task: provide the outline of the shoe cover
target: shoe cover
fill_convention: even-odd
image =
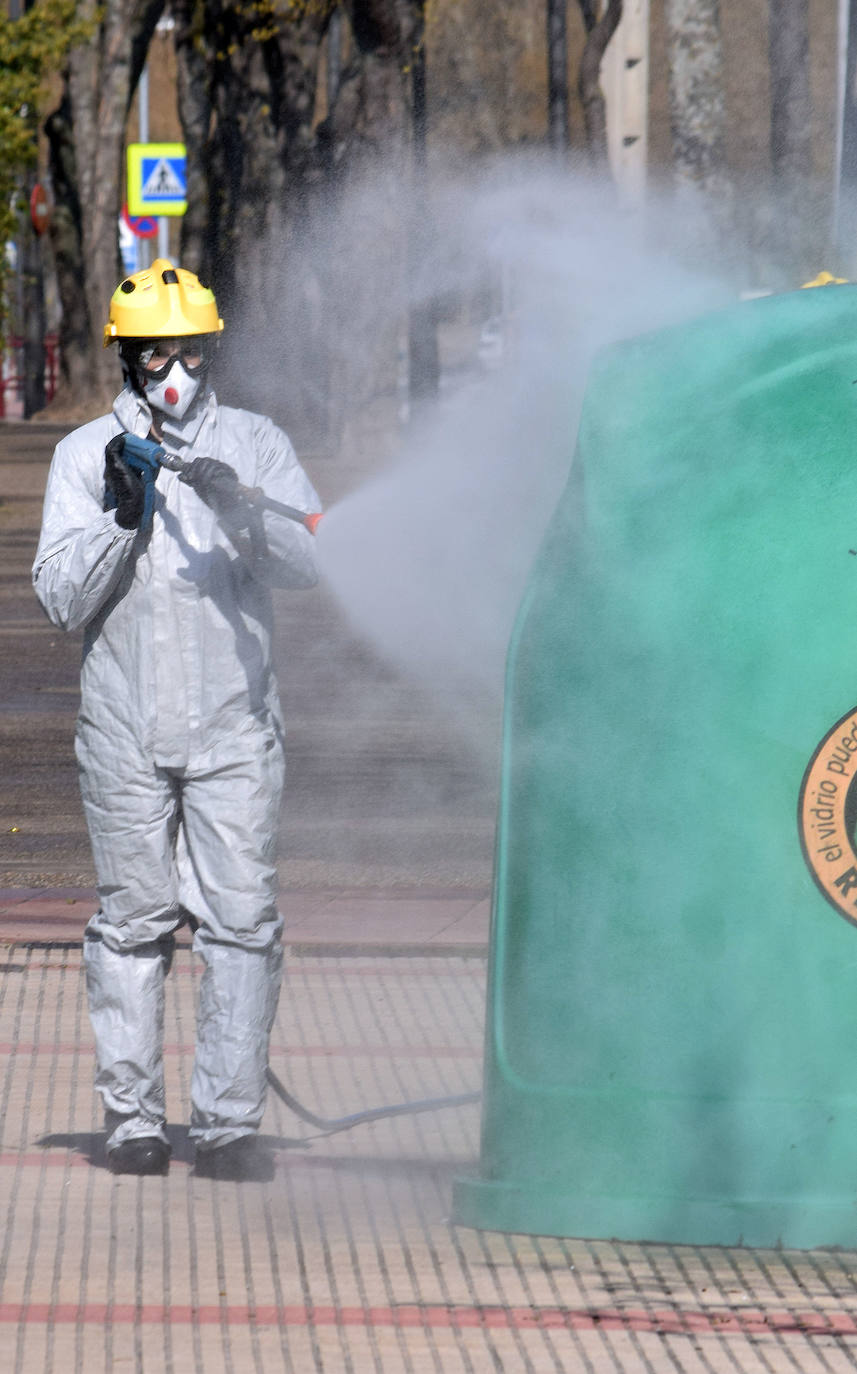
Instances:
[[[83,941],[89,1011],[96,1044],[96,1085],[106,1110],[108,1152],[126,1140],[144,1136],[167,1140],[164,1128],[165,1102],[162,1054],[164,1010],[164,980],[172,949],[167,942],[153,943],[121,954],[100,940],[90,936]]]
[[[263,1146],[256,1135],[251,1134],[239,1137],[214,1148],[197,1148],[193,1173],[196,1177],[238,1182],[268,1182],[273,1180],[276,1171],[275,1160],[270,1150]]]
[[[197,1019],[197,1049],[192,1080],[192,1111],[190,1135],[197,1143],[210,1147],[225,1144],[259,1128],[264,1110],[269,1039],[278,1001],[282,968],[282,948],[279,941],[265,950],[247,950],[209,940],[201,928],[195,937],[194,946],[205,962],[200,991]]]

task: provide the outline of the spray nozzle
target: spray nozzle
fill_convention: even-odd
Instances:
[[[313,513],[305,512],[294,507],[267,497],[261,488],[248,488],[242,485],[239,489],[239,493],[249,504],[257,506],[272,513],[282,515],[304,526],[311,534],[315,534],[317,527],[323,516],[322,512]]]

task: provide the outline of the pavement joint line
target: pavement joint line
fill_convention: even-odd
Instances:
[[[475,1047],[438,1045],[395,1045],[389,1046],[353,1045],[279,1045],[271,1046],[270,1058],[329,1057],[364,1058],[380,1058],[481,1059],[483,1050]],[[31,1056],[72,1055],[80,1052],[80,1044],[61,1042],[21,1042],[0,1042],[0,1054],[22,1053]],[[163,1055],[193,1055],[195,1048],[193,1044],[168,1043],[163,1046]]]
[[[622,1331],[697,1338],[701,1336],[795,1335],[844,1339],[857,1336],[857,1321],[850,1313],[779,1309],[713,1309],[592,1307],[506,1306],[498,1304],[431,1304],[409,1303],[394,1306],[272,1305],[169,1305],[120,1302],[92,1303],[0,1302],[0,1324],[111,1324],[276,1326],[472,1328],[517,1330],[546,1329]]]
[[[395,958],[431,957],[446,958],[453,957],[483,959],[488,955],[488,944],[484,942],[457,943],[453,942],[435,943],[431,941],[406,943],[380,942],[341,942],[320,939],[316,941],[302,941],[285,943],[285,953],[300,958],[316,955],[320,957],[346,958],[363,956],[372,957]]]
[[[342,969],[343,976],[396,978],[401,976],[411,978],[438,978],[438,969],[417,969],[407,960],[418,959],[425,963],[454,960],[465,965],[464,969],[445,970],[444,977],[481,978],[488,948],[481,954],[470,949],[457,947],[441,951],[421,945],[401,955],[397,948],[390,956],[375,949],[355,947],[345,956],[339,948],[328,949],[319,944],[309,949],[302,949],[297,954],[290,948],[284,949],[284,956],[294,960],[294,966],[301,965],[304,973],[325,973],[324,960],[339,960],[353,965]],[[32,941],[12,940],[7,945],[0,937],[0,948],[13,955],[15,951],[40,951],[47,955],[53,950],[81,955],[82,941]],[[77,963],[35,963],[31,960],[26,966],[0,962],[0,973],[23,973],[33,969],[70,970],[77,969]],[[168,977],[181,980],[198,976],[194,970],[173,966]],[[177,953],[190,951],[190,943],[179,943]],[[320,961],[315,966],[308,961],[314,958]]]
[[[411,886],[396,888],[364,887],[322,888],[310,886],[280,886],[280,900],[285,907],[291,898],[314,898],[321,904],[329,905],[341,901],[412,902],[428,903],[458,901],[471,903],[468,912],[491,897],[491,887],[468,888],[448,887],[426,891],[425,887]],[[33,900],[53,901],[59,907],[78,903],[97,903],[97,889],[89,887],[75,887],[69,884],[58,887],[40,887],[0,888],[0,910],[10,905],[24,904]]]
[[[313,957],[321,959],[407,959],[422,958],[483,961],[488,957],[489,945],[484,943],[438,945],[427,942],[410,944],[339,943],[320,940],[283,944],[284,957],[304,960]],[[0,932],[0,950],[81,951],[83,940],[25,939]],[[176,941],[179,947],[190,948],[190,940]],[[179,976],[185,975],[186,971],[181,969]],[[172,969],[170,977],[177,971]]]
[[[91,1153],[84,1153],[74,1145],[46,1146],[42,1149],[23,1151],[0,1151],[0,1171],[11,1168],[30,1169],[88,1168],[96,1174],[107,1173],[103,1145],[103,1129],[80,1133],[91,1141]],[[282,1157],[285,1174],[296,1168],[311,1170],[339,1169],[343,1157],[306,1152],[306,1147],[316,1143],[322,1145],[332,1140],[333,1136],[323,1132],[314,1131],[303,1135],[275,1136],[264,1133],[264,1138],[273,1150]],[[170,1159],[170,1170],[192,1170],[193,1158],[175,1150]],[[257,1183],[249,1182],[236,1185],[240,1187],[257,1188]],[[462,1110],[452,1104],[439,1110]],[[356,1123],[351,1129],[359,1131],[365,1123]],[[173,1128],[173,1122],[167,1121],[168,1132]],[[127,1181],[136,1181],[132,1175],[127,1175]]]

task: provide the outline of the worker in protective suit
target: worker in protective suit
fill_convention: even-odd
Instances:
[[[220,1178],[270,1178],[274,1163],[256,1139],[264,1108],[268,1041],[280,989],[282,920],[277,907],[275,844],[284,770],[282,723],[271,660],[272,588],[307,588],[316,582],[312,535],[301,524],[246,501],[242,486],[304,511],[318,510],[318,499],[285,434],[265,417],[219,404],[207,378],[222,326],[213,294],[191,273],[160,260],[122,281],[110,303],[104,346],[117,340],[126,383],[109,414],[77,429],[57,445],[48,478],[41,535],[33,573],[36,594],[54,625],[84,630],[81,701],[75,741],[83,801],[97,872],[99,908],[85,929],[84,952],[89,1009],[96,1043],[98,1089],[105,1105],[108,1165],[115,1173],[163,1173],[168,1166],[162,1050],[164,989],[176,927],[189,920],[204,967],[199,998],[190,1134],[196,1145],[195,1173]]]

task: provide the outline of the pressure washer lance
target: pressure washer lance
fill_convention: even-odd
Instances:
[[[322,519],[322,513],[308,513],[269,497],[259,487],[251,488],[239,483],[237,489],[238,496],[251,505],[285,517],[304,526],[313,535]],[[157,456],[160,465],[178,474],[180,480],[193,485],[192,470],[193,464],[160,448]]]
[[[369,1109],[339,1118],[324,1118],[316,1115],[303,1106],[286,1088],[270,1066],[267,1070],[267,1080],[277,1097],[299,1118],[316,1129],[320,1134],[329,1135],[348,1130],[359,1125],[392,1117],[417,1114],[447,1108],[475,1104],[481,1100],[481,1093],[475,1092],[440,1098],[427,1099]]]

